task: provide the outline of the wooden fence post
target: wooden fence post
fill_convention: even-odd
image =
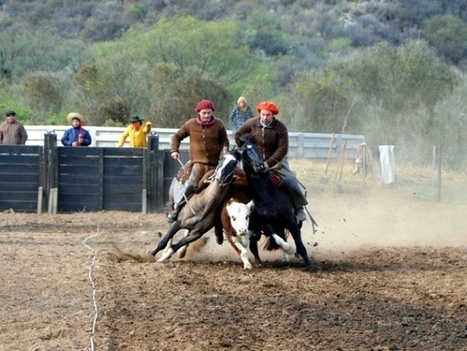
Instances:
[[[55,134],[49,133],[44,135],[44,172],[45,176],[44,183],[44,192],[46,196],[47,200],[47,206],[49,215],[50,214],[56,213],[57,199],[57,182],[55,169],[59,167],[56,164],[56,155],[57,135]]]
[[[164,170],[164,152],[159,150],[159,135],[153,133],[149,138],[148,148],[149,150],[149,158],[150,160],[148,174],[148,187],[149,207],[150,211],[156,211],[163,207],[163,192]]]

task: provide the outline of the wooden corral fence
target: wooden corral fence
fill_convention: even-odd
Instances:
[[[0,145],[0,211],[12,209],[18,212],[47,212],[53,214],[59,212],[75,212],[111,210],[151,212],[161,211],[168,202],[168,189],[174,175],[180,168],[180,164],[170,158],[169,140],[175,129],[158,129],[149,137],[148,148],[118,148],[114,146],[124,128],[108,130],[104,140],[93,139],[93,147],[80,148],[62,147],[60,142],[61,134],[42,126],[42,131],[47,130],[41,139],[42,145],[28,145],[39,142],[31,131],[31,127],[26,127],[29,135],[27,145]],[[356,135],[337,135],[330,149],[331,134],[290,133],[290,150],[288,155],[292,158],[325,159],[329,151],[338,156],[342,142],[347,142],[347,148],[357,149],[364,136]],[[188,160],[188,140],[183,140],[181,158],[183,163]],[[89,127],[94,129],[93,136],[100,134],[99,127]],[[112,146],[104,146],[112,140]],[[229,130],[232,146],[234,142]],[[355,158],[354,153],[348,158]],[[158,133],[163,131],[162,136]]]
[[[179,169],[178,164],[171,159],[168,150],[159,150],[158,135],[152,135],[149,139],[148,148],[91,147],[83,148],[57,147],[57,134],[47,134],[44,138],[44,146],[0,145],[0,210],[12,209],[18,212],[34,212],[41,213],[46,211],[53,214],[59,212],[116,210],[148,213],[162,209],[168,200],[168,189],[173,176]],[[188,160],[188,151],[182,151],[182,160]]]

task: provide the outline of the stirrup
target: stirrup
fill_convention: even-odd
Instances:
[[[295,218],[296,216],[297,223],[299,223],[307,220],[306,215],[304,211],[303,207],[299,207],[301,208],[296,209]]]

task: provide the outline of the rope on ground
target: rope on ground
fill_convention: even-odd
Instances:
[[[96,286],[93,277],[93,268],[95,265],[96,258],[97,256],[98,250],[93,248],[85,243],[89,240],[100,235],[99,225],[97,227],[97,231],[82,241],[82,244],[87,248],[93,252],[93,256],[89,269],[88,276],[91,283],[92,291],[92,298],[94,310],[94,314],[93,323],[90,340],[91,351],[94,351],[94,338],[99,311],[98,312],[98,307],[96,295]]]

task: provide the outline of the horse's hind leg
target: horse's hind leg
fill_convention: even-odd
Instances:
[[[272,226],[268,224],[264,229],[265,229],[266,234],[270,235],[279,246],[285,253],[289,255],[293,255],[295,252],[295,248],[285,240],[279,235],[277,234]]]
[[[302,241],[301,232],[295,222],[293,222],[292,229],[291,227],[290,232],[294,240],[296,247],[297,252],[298,252],[303,259],[307,267],[311,267],[311,262],[308,256],[306,248]]]
[[[258,242],[260,238],[260,234],[256,234],[254,231],[252,235],[250,238],[250,243],[249,248],[255,259],[255,263],[258,265],[262,265],[262,261],[259,256],[258,246]]]
[[[171,247],[172,248],[174,252],[176,252],[189,244],[199,239],[204,233],[204,232],[197,231],[195,230],[191,230],[188,235],[184,237],[178,242]]]

